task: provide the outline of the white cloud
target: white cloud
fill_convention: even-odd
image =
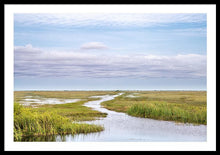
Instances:
[[[197,14],[199,13],[191,14],[187,13],[169,14],[160,14],[156,13],[152,14],[124,13],[104,13],[100,14],[96,13],[89,13],[67,14],[35,14],[31,13],[33,14],[15,14],[14,17],[15,22],[20,23],[27,25],[33,25],[37,24],[39,25],[46,24],[60,26],[113,26],[111,27],[117,26],[115,27],[122,26],[150,26],[159,24],[174,23],[191,23],[206,22],[206,14]]]
[[[181,55],[168,56],[146,55],[103,55],[93,54],[84,52],[66,51],[49,51],[42,49],[35,48],[30,45],[15,47],[14,50],[15,54],[14,63],[14,71],[15,77],[23,77],[27,76],[38,77],[91,77],[95,78],[114,77],[145,78],[152,77],[161,77],[184,78],[191,78],[206,77],[206,56],[204,55],[193,54]]]
[[[80,48],[84,50],[97,49],[95,50],[106,49],[109,48],[104,44],[100,42],[89,42],[87,43],[86,43],[82,45],[81,46]]]

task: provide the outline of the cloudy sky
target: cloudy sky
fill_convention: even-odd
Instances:
[[[175,89],[206,90],[206,55],[207,50],[206,44],[207,36],[206,14],[161,14],[107,13],[102,14],[94,13],[82,13],[80,14],[14,14],[14,84],[15,90],[31,90],[35,89],[44,90],[96,90],[111,89],[162,90],[166,89],[171,90]]]

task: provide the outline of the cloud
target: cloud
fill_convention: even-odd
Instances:
[[[80,78],[86,77],[97,78],[115,78],[119,77],[136,78],[161,77],[180,78],[193,78],[206,77],[206,56],[197,54],[176,55],[170,56],[146,55],[102,55],[93,53],[76,51],[50,51],[42,49],[32,47],[33,46],[29,45],[24,46],[18,46],[14,48],[14,77],[55,77],[66,78],[64,77],[73,78],[77,77]]]
[[[143,27],[157,25],[162,25],[170,23],[197,23],[206,22],[206,14],[196,13],[173,13],[169,14],[163,13],[164,14],[154,13],[84,13],[66,14],[62,13],[58,14],[52,14],[54,13],[48,14],[41,13],[39,14],[34,13],[28,14],[23,14],[19,13],[14,15],[14,19],[15,23],[19,23],[23,25],[44,25],[67,26],[77,26],[75,27],[89,26],[100,27],[105,26],[118,27],[125,26],[123,27],[134,26]]]
[[[103,49],[107,49],[108,47],[104,44],[100,42],[89,42],[87,43],[86,43],[82,45],[81,45],[80,49],[87,50],[94,49],[99,50]]]

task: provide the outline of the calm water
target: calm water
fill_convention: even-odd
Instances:
[[[85,106],[91,107],[96,110],[107,113],[107,117],[99,119],[101,120],[89,121],[85,122],[87,123],[103,125],[105,129],[104,131],[96,133],[83,134],[71,135],[60,136],[60,135],[56,136],[38,137],[30,138],[26,141],[55,141],[78,142],[180,142],[188,142],[192,141],[195,142],[199,142],[206,141],[206,125],[179,124],[169,121],[162,121],[144,118],[133,117],[123,113],[111,111],[101,107],[100,103],[104,101],[111,100],[120,94],[116,95],[94,96],[101,98],[100,100],[87,102]]]

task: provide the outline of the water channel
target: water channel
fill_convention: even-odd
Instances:
[[[61,141],[70,142],[205,142],[207,138],[207,125],[196,125],[190,124],[176,123],[172,121],[164,121],[145,118],[142,118],[130,116],[124,113],[112,111],[102,107],[100,104],[105,101],[111,100],[122,94],[118,94],[116,95],[92,96],[100,99],[95,101],[90,101],[84,104],[85,106],[90,107],[94,109],[108,114],[107,117],[98,119],[94,121],[87,121],[85,123],[101,125],[105,127],[104,131],[100,132],[84,134],[80,134],[72,135],[72,134],[61,136],[61,135],[42,137],[32,137],[35,139],[30,139],[27,141],[52,141],[63,142]]]
[[[117,94],[119,95],[114,95],[94,96],[102,99],[85,103],[85,106],[90,107],[94,109],[108,114],[107,117],[98,120],[85,122],[88,123],[102,125],[104,126],[105,130],[101,132],[95,133],[84,134],[60,136],[56,136],[56,141],[81,142],[83,141],[88,142],[197,142],[206,141],[206,125],[197,125],[189,124],[177,123],[170,121],[164,121],[145,118],[142,118],[130,116],[124,113],[112,111],[102,107],[100,104],[105,101],[111,100],[122,94]]]

